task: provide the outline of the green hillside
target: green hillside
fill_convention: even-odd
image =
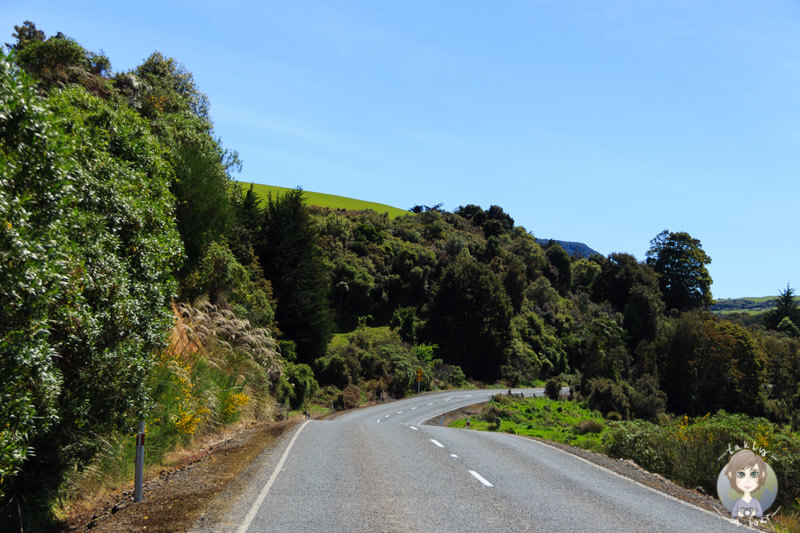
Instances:
[[[364,210],[371,209],[378,213],[388,213],[390,220],[410,213],[409,211],[383,204],[328,194],[308,191],[304,191],[308,204],[313,205],[337,209],[354,210]],[[266,201],[268,194],[282,194],[293,189],[282,187],[259,184],[253,184],[255,192],[262,201]],[[250,183],[238,182],[245,192],[250,187]]]
[[[774,308],[776,304],[777,296],[767,296],[763,297],[747,297],[728,299],[717,299],[710,308],[712,312],[723,315],[731,313],[742,313],[755,314],[764,312]]]

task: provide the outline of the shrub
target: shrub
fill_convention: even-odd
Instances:
[[[702,487],[710,494],[715,494],[717,477],[723,465],[729,446],[746,444],[767,450],[767,461],[777,473],[780,488],[774,508],[790,505],[800,494],[800,436],[785,431],[762,418],[752,418],[746,415],[730,414],[721,411],[712,416],[708,415],[692,420],[687,417],[675,418],[665,425],[658,425],[642,420],[620,422],[603,438],[607,453],[612,457],[629,458],[647,470],[661,474],[688,488]]]
[[[558,380],[553,377],[546,382],[545,387],[545,395],[552,400],[558,400],[561,386]]]
[[[298,409],[315,393],[319,386],[315,379],[311,367],[305,364],[298,364],[286,363],[285,374],[287,380],[291,386],[290,404],[293,409]]]
[[[588,380],[586,389],[584,392],[587,398],[587,403],[590,408],[598,410],[604,413],[615,411],[621,414],[623,418],[628,418],[630,411],[630,403],[623,386],[607,378],[592,378]]]
[[[575,427],[575,432],[581,435],[589,433],[600,433],[604,428],[603,424],[597,421],[593,420],[583,420]]]
[[[355,385],[348,385],[342,392],[342,403],[344,408],[347,409],[358,407],[360,403],[360,389]]]
[[[631,407],[631,413],[634,418],[639,418],[648,420],[654,422],[658,421],[658,415],[665,412],[667,399],[666,394],[659,389],[657,381],[652,375],[645,374],[635,382],[633,387],[628,389],[629,396]]]

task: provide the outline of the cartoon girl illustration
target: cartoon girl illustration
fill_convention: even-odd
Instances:
[[[763,513],[761,502],[752,495],[763,486],[767,479],[767,465],[761,456],[748,449],[741,449],[732,456],[725,470],[731,489],[742,496],[734,502],[731,512],[732,517],[761,517]]]

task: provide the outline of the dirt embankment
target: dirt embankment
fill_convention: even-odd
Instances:
[[[195,523],[214,497],[233,481],[271,444],[286,430],[296,424],[297,420],[258,424],[227,436],[219,436],[220,440],[208,444],[182,460],[179,466],[161,472],[144,484],[142,501],[134,504],[132,490],[121,490],[90,506],[75,505],[62,531],[135,532],[173,532],[186,531]]]

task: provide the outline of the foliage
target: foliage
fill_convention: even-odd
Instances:
[[[728,456],[728,449],[736,446],[763,449],[768,454],[766,460],[775,471],[781,485],[774,508],[792,503],[800,494],[800,436],[786,431],[762,418],[754,418],[739,414],[731,414],[721,411],[715,414],[693,419],[684,416],[674,418],[664,425],[638,420],[618,423],[604,438],[607,452],[611,457],[629,458],[648,471],[659,473],[688,488],[703,487],[708,494],[715,494],[717,477]]]
[[[60,251],[64,244],[63,226],[68,213],[67,198],[71,195],[70,176],[75,164],[70,155],[71,145],[54,125],[54,119],[33,91],[29,80],[4,55],[0,54],[0,373],[3,377],[0,385],[0,503],[10,487],[9,481],[33,451],[29,447],[30,442],[57,420],[56,403],[62,380],[55,363],[57,353],[48,329],[52,298],[61,292],[60,285],[66,281],[64,258]]]
[[[501,431],[530,436],[582,447],[587,449],[598,450],[602,449],[601,440],[609,431],[601,415],[586,408],[585,404],[568,401],[556,401],[546,398],[523,398],[499,394],[493,397],[492,401],[485,405],[478,416],[470,419],[470,429]],[[450,427],[465,428],[467,419],[463,418],[451,422]]]
[[[319,246],[317,234],[305,202],[303,192],[298,189],[274,199],[270,197],[266,206],[264,222],[256,251],[267,279],[271,280],[279,305],[276,311],[278,326],[284,335],[295,342],[299,362],[310,363],[325,353],[332,329],[332,319],[328,301],[329,281]]]
[[[711,260],[702,249],[700,241],[691,237],[688,233],[682,232],[675,233],[664,230],[651,241],[651,247],[647,253],[647,263],[652,266],[659,276],[659,284],[667,309],[676,309],[683,311],[709,306],[712,301],[710,288],[712,281],[705,265],[710,264]]]
[[[227,244],[223,242],[213,242],[208,246],[204,255],[199,263],[183,281],[183,297],[189,301],[196,301],[206,298],[210,303],[223,308],[231,308],[237,315],[261,326],[273,326],[275,302],[272,297],[271,285],[259,275],[260,268],[255,273],[241,265],[234,256]]]
[[[22,379],[41,379],[41,383],[10,390],[9,407],[21,410],[24,433],[13,430],[14,447],[21,445],[20,436],[32,447],[14,486],[21,493],[35,490],[36,497],[28,501],[34,506],[51,495],[68,466],[86,464],[97,450],[96,435],[129,427],[143,409],[148,397],[145,384],[152,351],[163,345],[170,321],[168,304],[176,289],[173,273],[179,264],[181,247],[171,214],[172,198],[167,188],[172,175],[146,123],[131,111],[108,103],[75,86],[51,92],[46,104],[35,100],[14,68],[3,59],[3,146],[17,151],[2,160],[12,166],[4,174],[3,193],[8,201],[3,230],[11,251],[32,253],[4,263],[4,277],[9,276],[7,287],[21,296],[21,305],[7,309],[14,329],[3,331],[3,350],[15,343],[14,360],[4,359]],[[9,472],[18,467],[25,454],[13,448],[14,460]],[[59,129],[69,136],[60,140],[53,133]],[[55,418],[52,409],[53,395],[58,393]],[[40,417],[40,422],[25,421],[28,416]],[[28,209],[42,210],[38,215],[27,214]],[[25,272],[24,284],[18,276]]]
[[[511,305],[499,278],[486,266],[468,259],[458,259],[445,269],[441,280],[432,297],[428,317],[429,337],[440,346],[441,353],[449,361],[460,365],[469,375],[492,382],[499,376],[501,367],[505,360],[510,335],[509,326],[511,315]]]
[[[79,84],[94,94],[108,96],[109,88],[104,76],[110,71],[110,61],[106,56],[86,51],[80,44],[60,33],[45,40],[45,34],[37,29],[32,22],[26,21],[22,27],[15,26],[17,41],[11,48],[16,52],[16,61],[30,75],[35,78],[42,92],[46,93],[52,88],[62,88],[70,84]]]
[[[286,377],[292,388],[292,392],[289,400],[292,408],[297,409],[303,406],[317,390],[319,386],[309,365],[287,363],[285,371]]]
[[[762,390],[765,384],[766,356],[748,331],[740,326],[715,318],[708,312],[690,312],[669,321],[659,334],[655,342],[655,349],[659,362],[661,387],[667,394],[670,407],[677,412],[695,415],[720,409],[760,415],[763,411]]]
[[[800,306],[797,302],[794,289],[787,284],[785,290],[781,291],[775,303],[775,308],[767,312],[764,318],[764,323],[767,328],[781,331],[791,336],[797,337],[800,336]]]
[[[545,384],[545,394],[549,399],[554,400],[558,400],[561,389],[561,385],[559,381],[554,378],[549,378]]]
[[[228,312],[220,311],[207,304],[199,308],[180,303],[174,310],[175,323],[169,345],[154,358],[147,381],[153,399],[146,416],[147,450],[145,456],[145,468],[174,465],[169,456],[176,446],[190,446],[193,440],[213,432],[224,426],[240,421],[269,420],[276,411],[274,399],[270,395],[271,386],[280,377],[271,370],[271,362],[276,362],[271,335],[268,331],[254,327]],[[127,431],[105,434],[100,442],[98,455],[84,471],[71,477],[62,494],[67,501],[81,498],[92,492],[119,488],[133,480],[135,438]]]

